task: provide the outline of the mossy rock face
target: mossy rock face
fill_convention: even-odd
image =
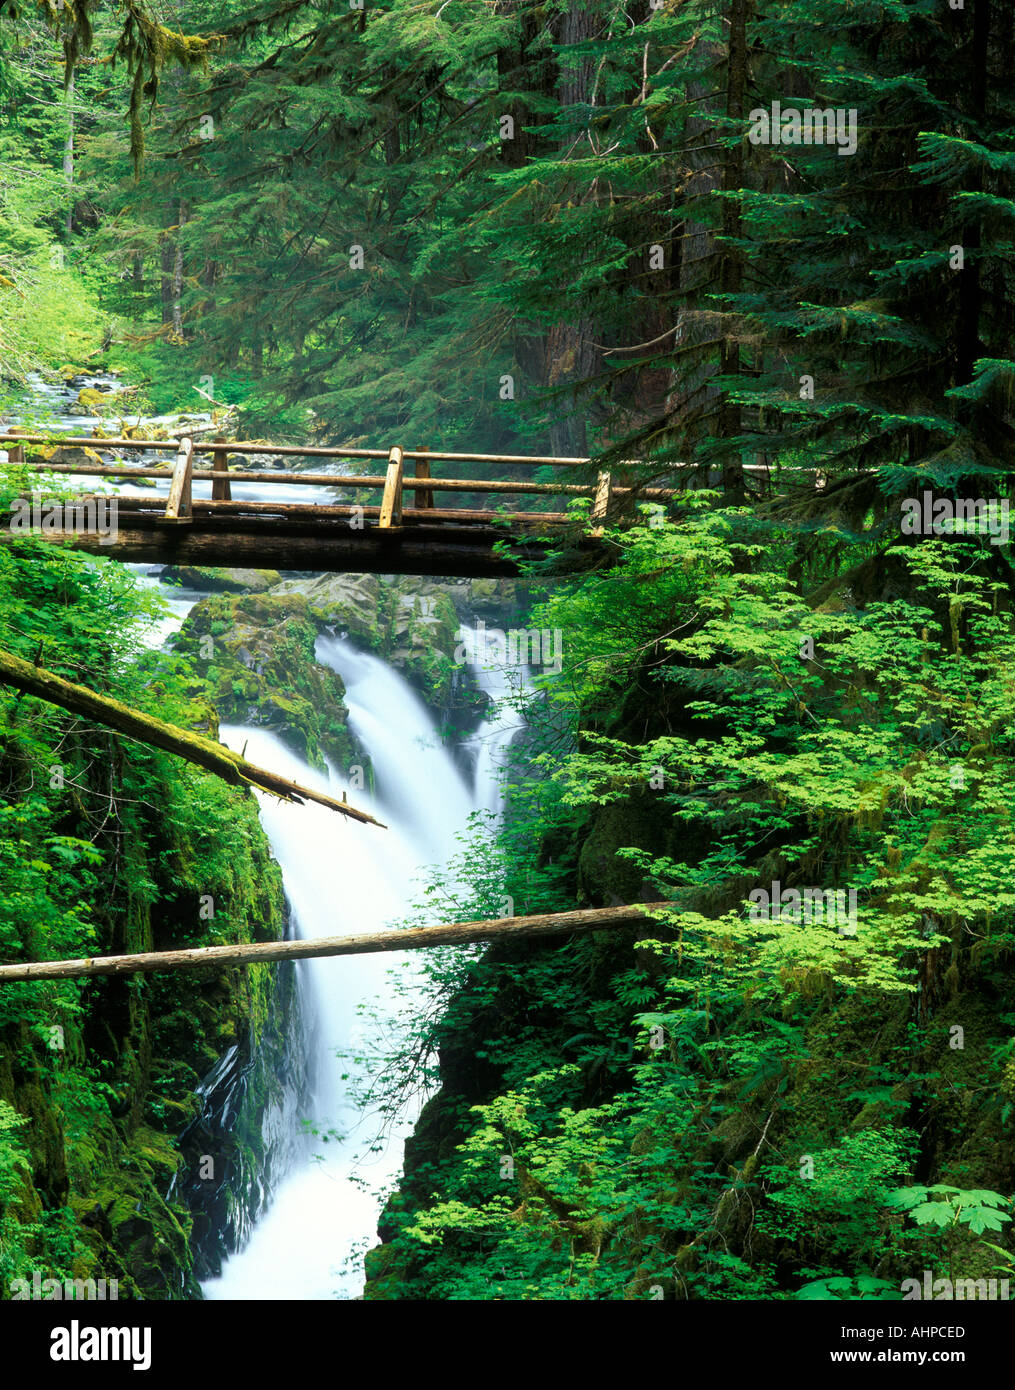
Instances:
[[[496,623],[501,626],[508,626],[516,619],[521,619],[523,615],[520,602],[525,586],[514,580],[474,578],[468,581],[466,608],[468,613]]]
[[[19,1082],[18,1069],[14,1069],[12,1089],[4,1096],[15,1109],[30,1122],[23,1132],[24,1141],[30,1155],[34,1184],[36,1191],[59,1202],[65,1200],[69,1187],[66,1155],[59,1119],[46,1088],[29,1073]]]
[[[12,1277],[116,1279],[121,1299],[198,1297],[199,1262],[218,1240],[198,1191],[200,1155],[214,1155],[223,1200],[235,1214],[236,1229],[249,1228],[250,1212],[263,1206],[271,1180],[276,1116],[298,1106],[305,1089],[296,1060],[302,1021],[293,965],[203,970],[23,988],[4,994],[0,1018],[0,1262]],[[88,934],[70,937],[58,909],[62,887],[43,911],[29,912],[17,948],[28,959],[72,954],[65,943],[95,956],[283,938],[288,914],[280,872],[259,822],[257,801],[250,793],[129,740],[96,744],[94,734],[78,740],[57,729],[73,795],[53,799],[45,816],[24,819],[23,859],[50,862],[52,833],[95,843],[103,866],[82,875],[66,893]],[[262,604],[237,614],[237,621],[282,639],[281,650],[264,648],[283,699],[290,693],[318,634],[300,600],[288,599],[286,609],[255,597],[221,597],[222,605]],[[229,1085],[215,1093],[220,1116],[211,1144],[186,1145],[206,1109],[206,1080],[227,1071]],[[166,668],[147,686],[156,707],[162,694],[178,709],[193,690]],[[3,753],[5,786],[28,774],[15,730]],[[10,1295],[7,1277],[0,1282],[0,1300]],[[341,718],[341,683],[334,694]]]
[[[403,1270],[395,1251],[390,1245],[380,1245],[367,1251],[364,1257],[365,1285],[363,1297],[366,1300],[398,1300],[402,1281],[407,1271]]]
[[[608,905],[653,900],[657,895],[634,863],[618,855],[619,850],[633,846],[650,847],[660,854],[672,850],[672,832],[660,810],[660,801],[649,792],[642,796],[604,806],[594,814],[589,832],[581,848],[577,866],[580,901]]]
[[[273,588],[272,595],[299,594],[306,598],[310,613],[319,626],[325,626],[371,650],[377,650],[383,639],[383,628],[378,614],[381,607],[382,587],[380,580],[374,575],[325,574],[312,578],[285,578]]]
[[[160,576],[164,582],[207,592],[264,593],[280,583],[281,575],[277,570],[263,569],[178,566],[166,566]]]
[[[174,649],[190,656],[210,687],[211,698],[221,717],[230,722],[256,724],[276,732],[301,757],[313,765],[323,767],[325,755],[343,769],[361,761],[347,732],[343,682],[337,674],[315,662],[314,645],[319,631],[304,596],[297,594],[213,596],[195,605],[177,637]]]
[[[0,1208],[0,1215],[34,1231],[14,1245],[14,1278],[39,1270],[46,1277],[117,1280],[119,1299],[198,1297],[198,1276],[207,1270],[206,1247],[214,1249],[221,1235],[204,1217],[193,1149],[181,1137],[194,1127],[205,1102],[196,1089],[229,1050],[241,1060],[237,1086],[218,1099],[228,1118],[196,1155],[213,1153],[239,1229],[265,1200],[264,1116],[287,1103],[286,1051],[299,1025],[299,1004],[291,974],[265,968],[92,981],[82,992],[80,1013],[64,1025],[63,1047],[51,1052],[45,1027],[0,1023],[0,1097],[26,1121],[13,1132],[29,1163],[21,1189]],[[256,803],[246,793],[211,783],[202,836],[183,835],[165,803],[155,797],[143,827],[130,820],[120,828],[120,886],[103,885],[96,954],[283,937],[287,918],[281,876],[259,824]],[[196,911],[202,893],[214,900],[214,915],[205,922]],[[124,882],[146,885],[143,894],[125,890]]]
[[[272,596],[301,595],[307,600],[310,615],[321,631],[348,638],[355,644],[382,657],[400,671],[444,724],[476,723],[486,703],[463,664],[458,659],[460,616],[451,592],[467,592],[465,586],[444,585],[408,576],[325,575],[312,578],[285,579],[271,591]]]
[[[431,706],[443,712],[450,710],[456,688],[455,676],[462,670],[455,660],[455,652],[459,644],[459,621],[453,605],[443,592],[406,593],[395,590],[394,602],[389,602],[385,655],[427,699]]]

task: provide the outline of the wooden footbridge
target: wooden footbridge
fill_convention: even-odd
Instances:
[[[637,500],[665,505],[674,491],[634,484],[602,470],[593,483],[436,476],[434,464],[493,466],[514,469],[548,467],[588,477],[595,468],[588,458],[467,454],[425,450],[337,448],[196,440],[192,435],[154,441],[126,438],[64,437],[9,430],[0,437],[10,465],[33,473],[81,475],[148,485],[157,480],[169,482],[168,495],[117,495],[116,535],[100,537],[94,528],[46,525],[42,537],[123,561],[185,565],[510,578],[524,556],[546,555],[546,537],[557,537],[569,570],[585,569],[602,554],[602,524]],[[565,510],[481,510],[436,505],[437,494],[477,494],[491,497],[590,498],[592,505],[584,522]],[[239,469],[229,463],[238,455],[247,460],[265,457],[384,466],[377,472],[350,473]],[[293,501],[244,500],[233,496],[233,487],[242,483],[292,487]],[[318,503],[297,501],[301,486],[354,494],[353,500]],[[133,451],[168,455],[166,462],[150,466],[123,461]],[[0,539],[7,539],[14,513],[0,509]],[[210,497],[194,497],[194,484],[211,482]],[[89,451],[82,462],[65,460],[70,451]],[[100,499],[90,496],[74,499],[80,509]]]

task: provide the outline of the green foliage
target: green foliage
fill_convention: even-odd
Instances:
[[[931,1186],[915,1186],[896,1190],[888,1195],[888,1205],[905,1212],[920,1226],[930,1226],[944,1230],[963,1225],[967,1226],[972,1234],[979,1235],[986,1231],[999,1231],[1013,1219],[1003,1210],[1012,1206],[1012,1200],[994,1192],[982,1190],[963,1190],[953,1186],[939,1183]]]
[[[69,196],[60,166],[61,148],[76,99],[54,100],[53,69],[49,42],[30,32],[16,37],[0,30],[0,199],[0,378],[23,381],[30,371],[82,360],[97,347],[103,324],[94,293],[74,263],[75,250],[66,244],[60,224],[66,214]]]
[[[804,1286],[797,1294],[797,1298],[805,1301],[828,1300],[860,1301],[864,1300],[899,1301],[904,1296],[887,1281],[870,1276],[861,1275],[853,1277],[836,1277],[816,1280]]]
[[[772,1185],[768,1195],[769,1209],[762,1221],[797,1242],[810,1242],[814,1232],[820,1230],[822,1253],[832,1268],[842,1268],[842,1261],[861,1259],[869,1274],[878,1266],[891,1245],[892,1231],[881,1210],[891,1202],[891,1180],[911,1169],[919,1142],[913,1132],[867,1129],[844,1136],[840,1143],[805,1156],[798,1167],[785,1168],[775,1164],[766,1171]]]
[[[39,1268],[49,1277],[117,1277],[123,1296],[174,1296],[194,1288],[181,1211],[172,1211],[163,1195],[180,1159],[170,1138],[194,1112],[193,1090],[226,1046],[256,1043],[271,1006],[272,984],[262,968],[226,986],[183,980],[130,982],[116,1000],[100,981],[11,985],[0,998],[0,1297],[9,1296],[9,1280]],[[0,956],[7,961],[76,957],[180,943],[201,945],[281,934],[282,897],[278,869],[267,857],[252,799],[156,750],[119,740],[45,703],[8,692],[0,705]],[[162,603],[123,567],[30,541],[0,546],[0,608],[6,646],[71,677],[185,726],[207,718],[202,685],[186,662],[146,647],[144,638],[162,614]],[[203,921],[196,907],[205,893],[215,902],[214,917]],[[146,1257],[144,1243],[163,1252],[155,1262]],[[236,1142],[247,1142],[248,1115]]]
[[[523,775],[509,789],[504,827],[483,863],[507,884],[530,873],[551,844],[563,851],[557,882],[565,882],[584,817],[632,816],[650,796],[656,841],[614,839],[616,862],[631,862],[665,899],[625,941],[598,939],[458,960],[407,1047],[443,1056],[440,1134],[453,1126],[458,1148],[430,1148],[428,1122],[416,1136],[424,1154],[389,1203],[382,1297],[606,1299],[652,1297],[896,1299],[912,1265],[913,1243],[895,1214],[906,1204],[926,1215],[926,1189],[897,1185],[913,1175],[919,1145],[909,1112],[942,1106],[954,1088],[923,1025],[907,1022],[911,998],[967,973],[996,981],[1012,942],[1010,779],[1012,629],[997,583],[970,542],[931,542],[887,552],[909,589],[907,598],[813,607],[785,585],[786,543],[755,540],[749,516],[688,503],[677,522],[615,533],[620,558],[614,568],[553,593],[529,621],[563,629],[574,666],[538,682]],[[855,925],[823,912],[750,912],[749,889],[772,881],[857,890]],[[1002,1227],[1004,1201],[942,1182],[940,1211],[973,1234]],[[466,1054],[487,1070],[483,1103],[465,1106],[453,1082]],[[997,1086],[1011,1050],[988,1030],[991,1085]],[[661,606],[644,598],[647,575],[661,584]],[[531,854],[533,813],[545,837],[539,857]],[[527,849],[516,836],[516,808],[525,807]],[[993,1134],[1001,1120],[1000,1100],[987,1106]],[[631,686],[641,681],[646,695],[631,711]],[[879,1039],[871,1053],[862,1019]]]
[[[177,38],[134,7],[96,39],[126,59],[106,87],[82,71],[76,180],[95,212],[69,210],[59,162],[69,110],[45,105],[38,33],[5,38],[3,151],[31,176],[4,184],[0,231],[5,373],[21,376],[47,352],[80,353],[100,299],[125,365],[160,409],[213,400],[238,407],[248,429],[344,441],[600,455],[623,483],[710,483],[605,534],[611,562],[545,588],[530,622],[565,634],[564,672],[535,677],[502,824],[475,825],[458,862],[423,888],[419,920],[565,908],[579,902],[658,900],[642,930],[567,944],[428,954],[422,981],[396,980],[404,1037],[376,1043],[367,1099],[389,1120],[409,1094],[444,1085],[418,1126],[415,1160],[386,1212],[388,1295],[430,1298],[889,1298],[916,1257],[1006,1251],[976,1238],[1007,1229],[1013,995],[1007,965],[1015,940],[1012,756],[1015,642],[1009,551],[968,530],[898,543],[900,498],[1008,496],[1012,469],[1012,93],[1007,60],[1010,7],[783,0],[765,7],[473,4],[393,0],[367,17],[329,0],[246,9],[224,0],[204,12],[219,48]],[[4,951],[83,949],[113,929],[97,897],[112,850],[99,825],[94,749],[53,712],[8,699],[3,763],[9,800],[0,849]],[[185,720],[208,690],[185,665],[142,652],[137,635],[152,613],[110,569],[0,546],[0,608],[12,648]],[[143,750],[118,765],[116,821],[141,852],[118,868],[133,929],[175,909],[198,864],[237,895],[214,931],[240,931],[251,906],[240,875],[246,830],[225,794]],[[815,105],[857,112],[857,149],[755,144],[746,139],[750,107],[806,92]],[[35,1048],[57,1017],[73,1032],[80,998],[69,990],[5,1001]],[[102,1080],[45,1061],[69,1115],[104,1117]],[[139,94],[174,57],[182,63],[152,120],[149,169],[137,180]],[[54,238],[89,251],[105,271],[53,269]],[[67,11],[72,56],[87,51],[94,5]],[[945,1047],[946,1004],[967,1022],[967,1049]],[[770,901],[776,885],[822,896],[805,911]],[[69,761],[71,795],[46,786],[49,766]],[[152,848],[155,803],[176,829]],[[833,894],[856,895],[843,922]]]
[[[0,1097],[0,1274],[1,1286],[6,1288],[10,1278],[15,1277],[38,1227],[37,1223],[25,1220],[23,1214],[16,1210],[17,1200],[24,1195],[30,1173],[29,1157],[20,1132],[28,1122]]]

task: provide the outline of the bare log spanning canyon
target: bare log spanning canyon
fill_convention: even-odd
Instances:
[[[397,951],[440,946],[484,943],[497,940],[561,936],[619,927],[653,926],[646,913],[667,904],[656,903],[487,920],[350,936],[291,941],[229,945],[84,959],[0,965],[0,984],[33,981],[128,975],[165,970],[184,970],[214,967],[246,966],[271,961]]]
[[[68,681],[44,668],[32,664],[7,651],[0,650],[0,684],[7,685],[103,725],[138,741],[164,750],[203,768],[233,785],[249,784],[297,804],[311,800],[358,821],[384,827],[379,821],[345,802],[305,787],[251,763],[225,746],[151,716],[133,710],[119,701]]]

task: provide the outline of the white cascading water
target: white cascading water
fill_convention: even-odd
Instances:
[[[477,664],[469,666],[478,687],[490,700],[490,714],[473,735],[462,741],[464,747],[475,752],[474,765],[474,788],[478,808],[492,813],[499,812],[502,800],[503,757],[508,746],[525,724],[518,702],[528,689],[530,673],[527,667]]]
[[[303,938],[364,933],[396,925],[416,898],[422,870],[447,863],[472,811],[497,808],[499,756],[521,725],[515,710],[501,709],[472,738],[479,751],[473,776],[466,779],[441,741],[429,713],[404,679],[384,662],[338,639],[320,638],[317,659],[338,672],[346,684],[349,725],[372,761],[376,777],[375,794],[349,790],[349,799],[387,824],[386,830],[353,822],[317,805],[294,806],[260,794],[261,819],[281,868],[293,911],[296,934]],[[387,971],[412,966],[403,955],[387,954],[310,960],[302,964],[317,1011],[317,1128],[337,1130],[342,1139],[318,1146],[283,1180],[245,1248],[225,1262],[221,1277],[203,1285],[209,1299],[323,1299],[356,1297],[363,1279],[346,1262],[351,1249],[372,1238],[380,1208],[380,1190],[396,1176],[401,1165],[401,1143],[416,1119],[416,1110],[406,1111],[387,1135],[382,1152],[357,1163],[357,1149],[373,1136],[368,1122],[346,1104],[335,1052],[349,1047],[357,1024],[357,1004],[384,996]],[[220,737],[233,748],[247,747],[247,757],[297,781],[327,789],[330,782],[298,759],[270,732],[238,726],[223,726]],[[475,672],[493,694],[507,686],[498,672]],[[345,778],[333,773],[330,790],[347,785]]]

